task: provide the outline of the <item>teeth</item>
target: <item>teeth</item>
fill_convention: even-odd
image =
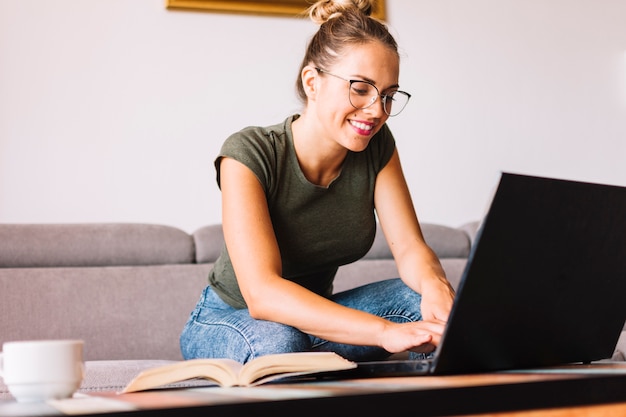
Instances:
[[[360,122],[352,121],[350,121],[351,124],[356,127],[362,130],[366,130],[368,131],[372,129],[374,127],[371,125]]]

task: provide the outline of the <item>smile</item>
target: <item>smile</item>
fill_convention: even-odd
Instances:
[[[350,120],[349,123],[358,130],[359,130],[361,134],[366,134],[372,130],[374,126],[373,124],[369,124],[367,123]]]

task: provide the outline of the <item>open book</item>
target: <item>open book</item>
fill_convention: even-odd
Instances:
[[[127,393],[152,389],[190,379],[201,378],[211,380],[224,387],[239,386],[251,386],[263,384],[281,378],[356,368],[356,363],[347,360],[333,352],[298,352],[262,356],[243,364],[231,359],[195,359],[183,361],[146,370],[138,374],[120,393]]]

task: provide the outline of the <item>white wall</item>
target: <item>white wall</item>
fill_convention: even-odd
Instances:
[[[292,88],[305,45],[315,27],[304,19],[167,11],[162,0],[0,0],[0,222],[143,222],[169,224],[191,232],[202,225],[220,222],[220,195],[214,179],[213,160],[225,136],[249,124],[275,124],[300,108]],[[401,85],[414,96],[405,113],[389,122],[396,137],[420,219],[455,226],[482,216],[501,170],[626,186],[626,0],[387,0],[388,22],[403,50]]]

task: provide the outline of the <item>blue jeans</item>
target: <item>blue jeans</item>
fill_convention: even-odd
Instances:
[[[184,328],[180,338],[181,351],[184,359],[205,358],[230,358],[242,363],[267,354],[307,351],[333,351],[347,359],[355,361],[376,360],[391,356],[388,352],[381,348],[373,346],[357,346],[331,342],[306,334],[291,326],[269,321],[253,319],[247,309],[235,309],[227,304],[215,293],[211,287],[207,286]],[[370,284],[333,295],[331,299],[341,305],[368,312],[394,322],[409,322],[421,320],[420,306],[421,296],[409,288],[399,279],[391,279]]]

